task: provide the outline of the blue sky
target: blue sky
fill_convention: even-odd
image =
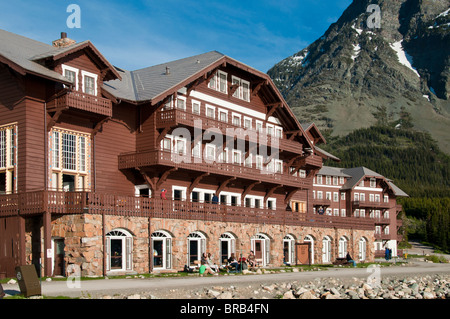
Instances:
[[[331,23],[336,21],[352,0],[300,0],[296,1],[278,0],[205,1],[145,0],[134,1],[114,0],[105,1],[83,0],[9,0],[1,0],[0,28],[15,33],[49,44],[60,36],[61,31],[68,32],[68,37],[80,42],[89,39],[112,64],[129,70],[133,70],[214,50],[218,51],[259,70],[265,72],[277,62],[299,51],[318,38],[325,32]],[[71,4],[79,5],[81,15],[81,28],[68,28],[66,21],[73,12],[67,12],[67,7]]]

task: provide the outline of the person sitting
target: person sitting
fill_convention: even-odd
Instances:
[[[199,268],[199,273],[202,278],[205,272],[214,275],[218,275],[218,274],[214,272],[208,264],[207,257],[206,258],[206,253],[203,253],[201,259],[201,265]]]
[[[210,253],[208,253],[207,256],[207,264],[208,264],[210,268],[214,269],[215,272],[219,272],[219,266],[213,263],[212,258]]]
[[[346,258],[347,262],[352,263],[354,268],[355,266],[356,268],[356,263],[352,258],[349,253],[347,253]]]
[[[249,268],[253,268],[257,266],[256,257],[254,254],[255,253],[251,250],[249,255],[247,259],[248,264]]]
[[[231,253],[231,255],[228,260],[228,266],[229,270],[231,268],[235,268],[237,272],[239,269],[239,264],[234,254],[235,253]]]

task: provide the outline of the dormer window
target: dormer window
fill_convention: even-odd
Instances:
[[[86,71],[82,71],[82,82],[83,92],[87,94],[93,95],[97,95],[97,81],[98,75]]]
[[[250,102],[250,82],[244,80],[234,76],[232,78],[232,85],[234,85],[238,86],[238,87],[233,94],[233,97],[235,97],[245,101]]]
[[[64,76],[74,85],[76,91],[77,89],[78,91],[78,76],[79,70],[73,67],[68,66],[66,65],[62,65],[62,71]]]
[[[228,89],[227,78],[227,73],[226,73],[222,71],[218,70],[216,74],[212,77],[208,85],[208,87],[215,90],[227,94],[225,93],[228,93],[227,87]]]

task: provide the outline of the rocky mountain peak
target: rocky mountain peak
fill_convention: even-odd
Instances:
[[[275,65],[268,72],[301,122],[313,121],[322,129],[328,130],[335,135],[347,134],[355,129],[372,125],[378,122],[388,122],[399,121],[407,114],[415,128],[430,132],[445,152],[450,153],[450,78],[450,0],[354,0],[338,20],[330,26],[323,36],[305,48]]]

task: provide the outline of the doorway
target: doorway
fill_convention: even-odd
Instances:
[[[65,255],[64,251],[65,245],[64,238],[53,238],[52,243],[52,247],[54,252],[53,261],[53,276],[65,276],[65,261],[64,259]]]

